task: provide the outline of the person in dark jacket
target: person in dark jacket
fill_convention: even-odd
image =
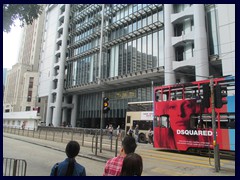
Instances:
[[[76,162],[75,158],[78,154],[80,150],[80,146],[78,142],[74,141],[70,141],[67,145],[65,150],[67,157],[65,160],[59,163],[57,163],[52,167],[51,171],[50,176],[86,176],[86,172],[85,167]]]

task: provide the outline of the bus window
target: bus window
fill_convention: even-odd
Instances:
[[[133,120],[133,128],[135,128],[138,123],[138,125],[140,130],[148,130],[148,129],[153,127],[152,121],[143,120],[141,121],[137,120]]]
[[[175,89],[177,90],[173,89],[175,90],[171,90],[171,95],[170,93],[171,99],[172,100],[183,99],[183,96],[182,89]]]
[[[160,127],[160,117],[159,116],[155,116],[154,119],[154,127]]]
[[[131,116],[127,116],[127,123],[130,123],[131,119]]]
[[[155,93],[155,101],[161,101],[161,94],[160,90],[157,90]]]
[[[191,115],[190,120],[190,128],[193,129],[197,128],[198,120],[199,119],[198,116],[194,115]]]
[[[169,95],[168,89],[167,92],[164,92],[165,91],[167,90],[163,90],[163,91],[162,95],[161,92],[161,90],[157,90],[155,93],[155,99],[157,102],[166,101],[170,98],[168,97]]]
[[[169,128],[169,116],[165,115],[163,116],[161,116],[160,119],[160,127],[165,128]]]
[[[235,129],[235,115],[233,114],[221,113],[220,116],[220,128],[223,129]]]

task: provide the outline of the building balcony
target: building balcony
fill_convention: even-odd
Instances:
[[[58,39],[57,37],[56,43],[58,44],[61,44],[63,39],[61,35]]]
[[[181,13],[172,14],[171,17],[171,23],[175,24],[178,23],[182,22],[183,20],[188,18],[192,18],[194,14],[193,10],[193,6],[191,6],[187,8],[186,7],[185,11],[179,12]]]
[[[172,62],[173,66],[173,70],[177,70],[185,67],[190,67],[195,66],[195,58],[193,57],[186,60],[180,61],[174,61]]]
[[[59,21],[62,22],[64,21],[65,12],[63,12],[59,17]]]
[[[177,46],[182,44],[183,43],[191,41],[193,42],[194,40],[194,32],[192,31],[187,34],[183,34],[182,36],[172,37],[172,46]]]
[[[60,57],[61,54],[61,50],[59,49],[55,52],[55,56]]]

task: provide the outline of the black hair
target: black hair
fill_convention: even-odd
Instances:
[[[129,154],[124,158],[122,168],[120,175],[121,176],[141,176],[143,170],[143,166],[142,157],[139,155],[135,153],[131,153]]]
[[[70,141],[67,145],[65,150],[67,157],[68,155],[69,164],[68,162],[68,167],[66,172],[66,176],[70,176],[72,175],[74,170],[75,158],[78,154],[80,150],[80,146],[78,142],[76,141]]]
[[[123,139],[122,144],[122,146],[126,154],[132,153],[136,151],[135,150],[137,146],[137,145],[135,140],[136,139],[131,136],[127,136]]]

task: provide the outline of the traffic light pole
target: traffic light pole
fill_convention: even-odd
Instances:
[[[215,111],[214,94],[214,87],[213,80],[213,76],[211,76],[210,79],[210,84],[211,96],[211,100],[212,116],[212,122],[213,136],[213,140],[214,152],[215,168],[216,172],[218,172],[220,168],[220,164],[219,151],[219,145],[217,144],[216,133],[216,128]]]
[[[102,145],[103,131],[103,125],[104,119],[103,112],[103,108],[101,107],[101,112],[100,127],[100,154],[102,151]],[[103,99],[105,95],[104,91],[102,91],[102,96],[101,100],[103,101]],[[103,104],[103,102],[101,102],[101,106]]]
[[[99,66],[98,79],[98,83],[100,86],[101,80],[101,70],[102,54],[102,48],[103,36],[103,32],[104,16],[104,4],[102,4],[102,8],[101,27],[100,42],[99,60]],[[103,102],[101,102],[101,109],[100,113],[101,111],[100,127],[100,154],[102,151],[102,141],[103,131],[102,133],[103,129],[103,111],[102,106]],[[102,92],[102,96],[101,101],[103,101],[104,93],[105,92]]]

